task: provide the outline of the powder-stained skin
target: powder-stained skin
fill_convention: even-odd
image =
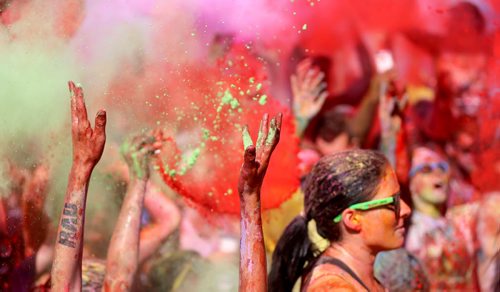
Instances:
[[[83,95],[83,89],[69,81],[69,88],[71,95],[71,113],[72,129],[73,161],[66,193],[58,231],[58,235],[51,275],[52,291],[80,291],[82,279],[81,270],[83,247],[83,233],[85,217],[85,211],[87,192],[92,171],[102,156],[106,139],[105,129],[106,123],[106,113],[103,109],[96,114],[94,130],[90,125]]]
[[[69,203],[65,203],[63,211],[63,216],[62,216],[60,225],[62,226],[59,236],[58,243],[72,248],[76,248],[76,241],[75,243],[78,222],[77,205]]]
[[[240,197],[241,215],[240,228],[241,226],[240,239],[240,276],[239,291],[266,291],[267,280],[266,259],[262,229],[260,195],[261,188],[266,171],[272,154],[279,141],[281,129],[282,117],[280,113],[269,122],[269,118],[266,113],[261,121],[257,142],[255,147],[248,132],[248,130],[245,126],[243,137],[250,141],[245,141],[244,163],[241,168],[238,189]]]

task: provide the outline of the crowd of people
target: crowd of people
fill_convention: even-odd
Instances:
[[[418,30],[401,31],[398,35],[432,60],[434,75],[417,84],[410,84],[411,65],[397,67],[396,52],[404,55],[404,49],[388,35],[374,55],[367,47],[366,39],[359,37],[352,56],[360,64],[361,76],[340,92],[332,90],[333,61],[327,56],[310,54],[297,48],[290,59],[289,88],[282,88],[271,53],[254,46],[252,53],[267,61],[272,92],[289,93],[299,151],[300,185],[295,194],[275,210],[261,210],[261,190],[274,150],[278,147],[283,126],[283,114],[262,116],[258,133],[251,133],[248,126],[242,129],[243,163],[239,172],[238,190],[240,205],[240,218],[216,214],[207,215],[186,202],[158,179],[155,159],[165,148],[168,138],[161,127],[152,127],[139,133],[127,133],[128,138],[118,147],[106,140],[107,112],[99,109],[92,124],[86,105],[82,86],[69,81],[71,123],[72,155],[66,191],[57,215],[52,219],[46,207],[54,203],[50,198],[51,167],[36,151],[28,154],[35,163],[26,166],[14,157],[4,159],[8,186],[0,189],[0,291],[250,291],[500,291],[500,184],[494,179],[500,175],[498,154],[500,124],[495,110],[500,105],[486,74],[494,43],[487,20],[478,7],[470,2],[460,2],[448,8],[449,16],[446,34],[437,35]],[[104,172],[107,195],[114,205],[89,214],[94,169],[101,160],[106,146],[115,160]],[[211,49],[215,59],[228,53],[233,44],[231,37],[215,36]],[[8,10],[7,0],[0,3],[0,15]],[[118,208],[114,220],[111,209]]]

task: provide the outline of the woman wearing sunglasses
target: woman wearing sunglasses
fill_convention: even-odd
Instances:
[[[279,241],[273,255],[273,261],[268,283],[268,291],[291,291],[296,281],[302,279],[302,291],[384,291],[384,287],[374,278],[373,271],[374,259],[378,252],[402,247],[404,240],[404,221],[411,213],[410,207],[399,198],[400,187],[395,174],[384,156],[378,152],[362,150],[352,150],[323,157],[315,166],[306,180],[304,188],[304,214],[298,216],[289,224]],[[331,243],[325,251],[319,253],[308,235],[308,222],[315,220],[317,232]]]
[[[486,234],[476,235],[474,231],[477,220],[478,204],[470,204],[446,209],[450,191],[450,169],[444,153],[438,146],[430,144],[417,147],[412,151],[412,163],[410,173],[410,189],[414,210],[408,230],[405,246],[407,250],[417,257],[428,276],[431,290],[462,291],[478,291],[477,282],[474,275],[482,276],[476,272],[477,263],[476,256],[481,254],[480,258],[486,258],[485,253],[480,252],[480,242],[476,242],[476,238],[484,238]],[[482,208],[481,212],[485,211],[489,208]]]

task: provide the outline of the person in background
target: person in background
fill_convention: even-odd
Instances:
[[[413,151],[410,175],[410,190],[414,206],[414,212],[408,229],[407,240],[405,244],[406,249],[420,261],[429,279],[431,290],[450,290],[473,291],[477,290],[481,287],[489,287],[493,281],[492,277],[478,271],[479,266],[484,271],[492,269],[490,264],[493,260],[495,247],[498,248],[500,219],[498,210],[500,196],[496,195],[486,196],[484,200],[455,207],[447,208],[447,202],[450,191],[450,167],[443,151],[437,145],[417,146]]]
[[[24,169],[12,161],[9,161],[9,167],[10,189],[7,197],[0,199],[0,255],[1,259],[0,266],[0,288],[7,291],[29,291],[38,276],[50,269],[53,256],[53,249],[52,245],[48,240],[51,227],[47,215],[44,210],[44,206],[48,190],[50,172],[46,163],[42,162],[37,164],[33,170]]]

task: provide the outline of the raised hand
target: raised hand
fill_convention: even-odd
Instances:
[[[95,126],[93,130],[87,117],[87,111],[84,100],[83,89],[70,81],[68,83],[71,96],[71,111],[72,131],[73,153],[73,162],[84,166],[92,168],[97,164],[101,157],[103,152],[106,138],[105,130],[106,122],[106,110],[99,110],[95,118]]]
[[[58,228],[51,275],[52,291],[81,291],[82,279],[81,268],[83,248],[85,213],[87,193],[91,174],[102,155],[105,143],[106,112],[102,110],[98,111],[95,120],[95,126],[93,130],[87,117],[87,112],[84,100],[82,88],[70,81],[68,84],[71,95],[71,114],[72,128],[73,162],[70,174]]]
[[[162,133],[158,131],[155,131],[144,134],[135,136],[125,141],[121,147],[121,152],[129,168],[130,174],[130,180],[127,189],[127,193],[124,199],[112,237],[108,251],[106,269],[105,283],[106,291],[126,291],[132,286],[136,271],[139,265],[139,247],[142,245],[143,250],[148,250],[140,241],[140,220],[149,177],[149,164],[151,156],[155,154],[161,147],[163,139]],[[161,243],[156,237],[156,241],[149,242],[149,254],[154,252]],[[162,235],[156,234],[157,237]]]
[[[379,98],[379,108],[378,108],[381,131],[380,149],[386,156],[393,167],[396,167],[399,159],[396,158],[396,151],[398,140],[398,135],[402,127],[403,120],[402,117],[404,109],[407,103],[407,94],[402,90],[398,89],[395,82],[392,80],[382,82]]]
[[[382,86],[379,104],[379,116],[381,124],[382,134],[393,134],[400,130],[401,124],[401,116],[403,111],[406,106],[408,99],[407,95],[404,90],[398,89],[394,81],[383,81]]]
[[[264,115],[261,121],[256,147],[254,145],[247,126],[244,127],[243,132],[243,139],[245,151],[244,156],[244,162],[240,171],[240,177],[238,186],[238,190],[241,195],[246,192],[252,192],[259,191],[263,181],[269,162],[272,153],[279,142],[282,122],[282,115],[280,112],[278,115],[272,118],[270,122],[268,114]]]
[[[266,259],[263,237],[260,204],[260,191],[267,168],[269,164],[270,158],[279,141],[282,121],[282,114],[280,113],[269,121],[269,117],[267,113],[262,118],[256,145],[255,147],[247,127],[243,128],[243,139],[245,151],[243,164],[241,168],[238,189],[240,196],[241,217],[240,222],[241,233],[240,238],[240,272],[239,291],[266,291],[267,280]]]
[[[161,148],[163,137],[162,133],[158,131],[152,131],[147,134],[137,135],[126,140],[122,145],[120,149],[122,155],[129,168],[131,178],[145,179],[149,178],[150,172],[149,164],[150,162],[150,158]]]
[[[324,82],[325,74],[317,68],[312,68],[312,59],[306,59],[298,64],[296,74],[291,76],[291,83],[293,98],[293,110],[298,123],[298,132],[301,134],[306,127],[310,119],[314,117],[320,110],[328,95],[326,82]]]

